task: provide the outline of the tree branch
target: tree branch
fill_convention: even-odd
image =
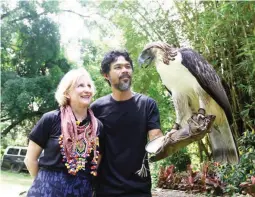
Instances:
[[[6,120],[11,120],[11,118],[4,118],[6,119],[1,119],[0,121],[3,122],[8,121]]]
[[[174,36],[172,36],[174,39],[174,44],[178,47],[180,47],[180,45],[176,31],[173,25],[172,24],[171,22],[170,24],[169,10],[165,11],[164,12],[164,14],[168,28],[171,30],[171,34]],[[164,9],[162,5],[158,0],[157,2],[160,7],[162,11],[163,9],[164,11]]]
[[[96,14],[98,13],[92,13],[87,15],[83,15],[71,10],[58,10],[61,12],[69,12],[77,15],[84,18],[88,18],[92,15]]]
[[[161,36],[158,32],[154,27],[154,26],[149,20],[149,19],[140,12],[139,9],[134,8],[134,6],[127,1],[126,0],[126,4],[134,10],[134,12],[138,13],[143,19],[150,27],[157,36],[159,40],[164,41],[164,38],[162,37]],[[145,11],[148,16],[149,14],[145,8],[144,11]],[[132,13],[131,15],[133,16]]]
[[[45,15],[52,12],[46,11],[43,12],[38,14],[32,15],[31,14],[23,16],[20,17],[9,22],[12,23],[28,18],[37,18],[42,15]],[[89,18],[91,15],[96,14],[98,13],[92,13],[88,15],[83,15],[71,10],[59,10],[58,12],[57,10],[57,14],[59,12],[67,12],[78,15],[79,16],[85,18]]]
[[[50,12],[44,11],[46,12],[43,12],[39,14],[31,15],[31,14],[23,16],[20,17],[10,21],[10,23],[14,23],[21,20],[28,18],[37,18],[42,15],[49,13]]]
[[[25,119],[21,119],[14,122],[3,130],[1,133],[1,137],[2,137],[9,133],[12,128],[13,130],[13,128],[27,118],[23,118]]]
[[[44,113],[42,112],[38,111],[30,114],[26,114],[28,115],[22,116],[24,117],[11,123],[11,125],[10,125],[4,129],[1,133],[1,137],[2,137],[9,133],[11,129],[12,129],[23,121],[27,119],[31,118],[38,115],[42,115]]]
[[[1,20],[5,18],[6,17],[7,17],[13,13],[20,9],[20,7],[18,7],[6,13],[1,15]]]
[[[150,38],[151,37],[153,41],[153,36],[148,32],[146,28],[143,28],[145,27],[141,24],[140,23],[132,14],[131,16],[133,19],[145,33],[147,36],[148,37]]]

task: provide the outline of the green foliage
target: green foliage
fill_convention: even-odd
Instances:
[[[237,192],[241,191],[239,185],[255,174],[255,133],[253,129],[253,132],[249,131],[247,131],[240,137],[238,141],[239,145],[240,157],[240,162],[237,164],[232,166],[227,164],[221,165],[219,168],[219,173],[223,182],[227,183],[230,186],[227,188],[228,192]]]
[[[6,71],[7,70],[16,71],[19,76],[27,76],[31,77],[42,72],[43,67],[46,62],[54,60],[59,56],[60,49],[59,40],[60,36],[59,34],[57,25],[49,18],[44,16],[39,17],[37,11],[38,5],[34,2],[30,2],[20,1],[17,6],[14,10],[6,10],[5,17],[4,16],[1,31],[2,36],[1,43],[1,47],[3,52],[1,55],[2,70]]]
[[[100,72],[100,66],[102,59],[103,56],[105,52],[101,43],[95,43],[90,40],[86,39],[85,38],[82,42],[83,48],[82,46],[83,56],[83,66],[87,69],[91,76],[93,81],[94,81],[96,88],[96,95],[94,96],[94,100],[98,98],[106,95],[110,93],[111,91],[110,87],[106,81],[104,79]]]
[[[188,164],[191,164],[191,160],[187,150],[188,149],[184,148],[182,149],[176,153],[175,153],[172,155],[170,157],[168,162],[171,164],[175,165],[175,170],[181,172],[181,171],[185,171],[187,167]]]
[[[162,166],[163,168],[172,165],[174,165],[174,170],[178,172],[181,172],[186,170],[188,164],[191,164],[191,160],[187,150],[188,149],[184,148],[179,151],[168,157],[163,160],[153,163],[150,165],[152,181],[153,187],[156,187],[158,182],[159,177],[159,170]]]
[[[63,53],[60,49],[60,36],[57,24],[48,17],[46,13],[52,13],[53,10],[57,11],[57,3],[53,2],[50,7],[48,3],[44,1],[40,3],[33,1],[19,1],[14,9],[6,2],[1,4],[4,12],[2,16],[1,36],[1,86],[2,90],[1,105],[2,110],[1,117],[1,121],[7,121],[7,126],[2,129],[2,135],[5,135],[18,125],[22,125],[22,121],[30,120],[35,116],[39,116],[48,111],[55,109],[57,105],[54,98],[54,94],[56,87],[64,73],[68,71],[72,65],[63,57]]]

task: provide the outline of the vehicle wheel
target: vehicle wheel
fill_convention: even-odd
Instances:
[[[11,167],[11,171],[14,172],[19,173],[21,171],[22,167],[21,165],[17,164],[12,164]]]

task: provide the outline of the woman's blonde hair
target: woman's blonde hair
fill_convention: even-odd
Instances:
[[[73,69],[66,73],[61,80],[59,84],[55,93],[55,98],[60,106],[66,106],[68,103],[68,98],[66,97],[66,93],[75,86],[76,83],[80,78],[81,77],[85,76],[86,77],[91,81],[91,87],[93,96],[94,95],[96,90],[95,87],[94,83],[90,75],[85,68],[76,68],[78,69]]]

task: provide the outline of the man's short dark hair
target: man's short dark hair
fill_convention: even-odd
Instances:
[[[133,71],[133,66],[132,59],[130,57],[128,52],[123,50],[124,51],[118,50],[113,50],[115,51],[111,51],[105,54],[103,61],[101,63],[101,74],[108,74],[110,70],[110,67],[111,63],[115,62],[119,56],[123,56],[125,59],[125,60],[129,62],[132,68]]]

